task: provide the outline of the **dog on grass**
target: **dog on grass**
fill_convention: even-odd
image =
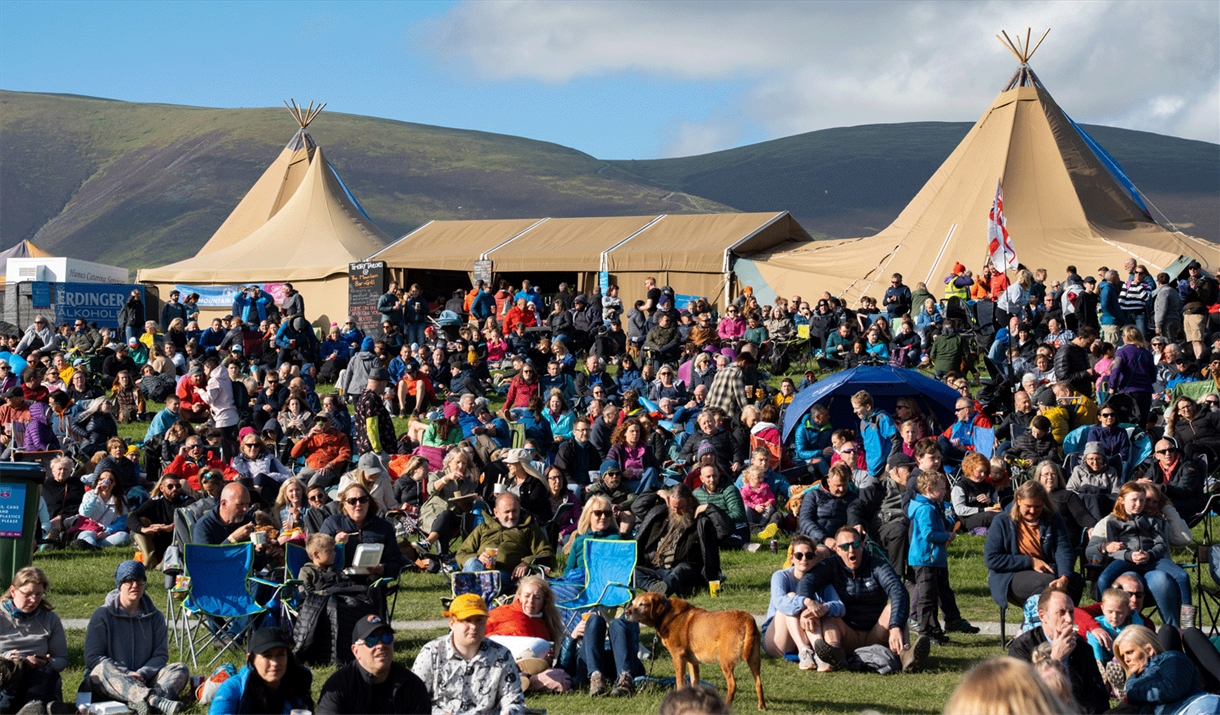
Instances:
[[[761,659],[761,638],[757,624],[751,614],[739,610],[712,612],[693,606],[687,601],[676,598],[667,598],[657,593],[647,592],[634,598],[624,613],[626,620],[653,627],[673,658],[677,689],[686,687],[688,668],[691,684],[699,684],[699,667],[701,663],[718,663],[727,684],[727,703],[731,705],[736,692],[735,667],[739,661],[747,661],[754,678],[759,710],[766,709],[760,673]]]

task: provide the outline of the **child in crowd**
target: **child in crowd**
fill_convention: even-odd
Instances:
[[[962,466],[963,479],[952,489],[952,502],[954,513],[965,530],[973,532],[978,529],[980,534],[984,534],[1001,509],[997,493],[990,481],[991,465],[987,458],[977,452],[968,452],[963,459]]]
[[[303,587],[306,592],[318,592],[339,585],[344,579],[342,574],[336,565],[335,543],[333,536],[322,533],[315,533],[309,537],[306,543],[306,552],[311,562],[301,567],[298,577],[303,583]]]
[[[1050,420],[1043,415],[1037,415],[1031,419],[1029,430],[1015,438],[1007,454],[1020,459],[1036,464],[1044,460],[1059,461],[1059,445],[1055,440],[1052,434]]]
[[[747,520],[753,531],[757,532],[777,522],[780,516],[777,508],[776,497],[764,479],[764,468],[754,465],[743,470],[742,477],[744,484],[739,490],[746,510]],[[771,529],[767,539],[774,535],[775,530]]]
[[[1094,620],[1098,626],[1109,635],[1111,643],[1125,627],[1133,623],[1143,625],[1143,619],[1139,614],[1132,611],[1128,594],[1120,588],[1109,588],[1101,595],[1102,614]],[[1086,637],[1101,668],[1113,658],[1111,648],[1104,644],[1093,632],[1088,632]]]
[[[947,480],[939,472],[923,472],[917,478],[917,493],[908,506],[907,514],[911,521],[911,532],[908,559],[915,572],[918,601],[916,607],[920,634],[943,646],[950,640],[937,619],[938,604],[944,613],[946,625],[960,630],[963,621],[950,585],[947,561],[947,547],[956,537],[945,520],[943,503],[948,489]]]
[[[902,441],[900,448],[903,454],[914,459],[915,444],[919,441],[921,432],[921,427],[918,419],[909,419],[901,424],[899,431]]]
[[[791,495],[791,485],[787,478],[769,466],[771,453],[763,447],[757,447],[750,452],[750,466],[760,467],[763,480],[777,500],[787,500]],[[739,476],[736,482],[736,486],[740,491],[745,485],[744,476]]]

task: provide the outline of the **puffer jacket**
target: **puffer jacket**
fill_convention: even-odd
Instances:
[[[1059,446],[1049,431],[1042,439],[1034,437],[1031,431],[1026,431],[1014,440],[1008,454],[1018,458],[1028,460],[1036,464],[1044,460],[1059,461]]]
[[[860,523],[860,501],[856,493],[849,490],[841,497],[835,497],[823,489],[810,489],[805,492],[799,515],[799,531],[819,543],[828,538],[833,538],[835,532],[844,525],[853,526]]]
[[[806,462],[822,455],[824,449],[831,446],[830,437],[834,430],[832,424],[819,425],[813,421],[810,415],[805,415],[795,430],[795,455],[798,459]]]
[[[918,494],[908,503],[907,512],[910,521],[910,547],[908,555],[908,564],[915,567],[926,567],[947,568],[947,544],[953,534],[945,521],[943,505],[929,500],[924,494]]]

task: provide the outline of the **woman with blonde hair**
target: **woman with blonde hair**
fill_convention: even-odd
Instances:
[[[307,491],[304,483],[298,476],[285,479],[281,484],[272,511],[279,525],[279,529],[282,533],[281,539],[284,543],[289,540],[288,532],[295,528],[303,529],[305,514],[310,508],[306,496]]]
[[[554,594],[546,579],[540,575],[532,574],[523,577],[519,580],[514,601],[510,604],[492,609],[488,616],[487,635],[537,637],[558,644],[562,641],[564,633]]]
[[[49,580],[41,568],[25,567],[16,572],[0,607],[0,658],[11,661],[15,666],[15,682],[6,680],[5,688],[0,694],[0,702],[8,695],[13,705],[19,706],[36,701],[48,704],[62,700],[62,682],[60,674],[68,664],[68,649],[63,625],[50,603],[45,600],[45,594],[49,587]]]
[[[567,566],[563,577],[564,581],[584,584],[584,560],[585,542],[589,539],[619,540],[630,538],[631,526],[635,521],[620,523],[616,517],[615,508],[610,498],[602,494],[596,494],[589,497],[583,507],[572,539],[566,547],[568,555]]]
[[[1216,713],[1220,707],[1220,698],[1204,691],[1196,665],[1187,654],[1176,650],[1167,650],[1155,633],[1145,626],[1132,625],[1123,629],[1114,640],[1113,649],[1115,660],[1121,665],[1126,677],[1123,687],[1126,701],[1143,712],[1172,713]]]
[[[945,715],[1068,715],[1071,711],[1052,692],[1028,662],[1005,656],[985,661],[971,669],[961,680],[944,709]]]

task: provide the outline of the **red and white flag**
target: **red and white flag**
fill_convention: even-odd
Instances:
[[[1002,185],[997,181],[997,189],[995,198],[989,214],[988,226],[989,248],[989,259],[997,271],[1014,270],[1018,268],[1018,259],[1009,234],[1006,227],[1006,221],[1003,214],[1003,204]]]

